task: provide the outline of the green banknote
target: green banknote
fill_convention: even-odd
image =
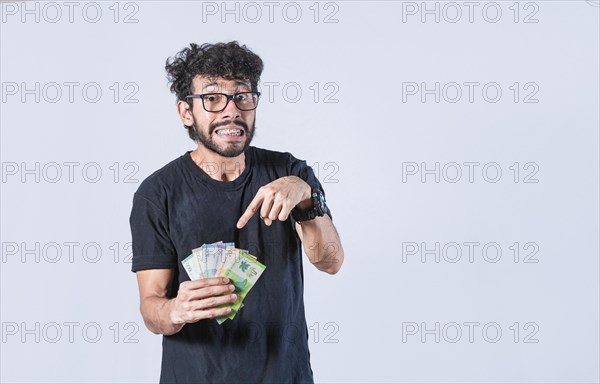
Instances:
[[[222,270],[223,276],[228,277],[235,288],[234,292],[237,296],[236,301],[230,305],[232,311],[227,315],[216,319],[220,325],[227,319],[233,319],[238,311],[242,307],[242,302],[263,272],[266,267],[253,256],[241,250],[236,250],[238,255],[233,261],[230,266]]]

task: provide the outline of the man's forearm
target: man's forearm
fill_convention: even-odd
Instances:
[[[312,220],[306,221],[299,224],[301,228],[304,249],[310,261],[320,270],[332,274],[337,273],[341,267],[344,259],[344,253],[339,236],[331,219],[327,214],[322,217],[318,217]]]
[[[184,324],[175,324],[171,318],[173,299],[169,299],[165,297],[151,296],[142,300],[141,307],[141,311],[146,327],[152,332],[156,334],[171,335],[180,331]]]

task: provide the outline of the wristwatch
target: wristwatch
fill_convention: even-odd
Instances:
[[[305,211],[301,211],[296,208],[292,209],[292,217],[298,222],[302,222],[312,220],[317,217],[322,217],[325,213],[329,214],[329,209],[326,204],[324,195],[322,191],[318,189],[313,189],[311,192],[311,198],[313,203],[313,207],[309,210]]]

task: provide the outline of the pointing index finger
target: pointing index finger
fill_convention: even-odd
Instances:
[[[240,229],[244,227],[252,216],[254,215],[260,206],[261,200],[262,202],[262,197],[257,194],[249,205],[248,207],[242,216],[241,216],[236,225],[237,228]]]

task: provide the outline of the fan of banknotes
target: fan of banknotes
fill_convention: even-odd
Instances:
[[[243,300],[266,268],[263,264],[258,261],[256,257],[250,254],[245,250],[236,248],[234,243],[221,243],[205,244],[198,248],[192,250],[192,254],[183,260],[182,263],[191,280],[195,280],[214,277],[227,277],[235,287],[236,301],[227,305],[231,307],[231,311],[227,316],[216,318],[217,322],[221,324],[228,319],[232,320],[243,305]]]

